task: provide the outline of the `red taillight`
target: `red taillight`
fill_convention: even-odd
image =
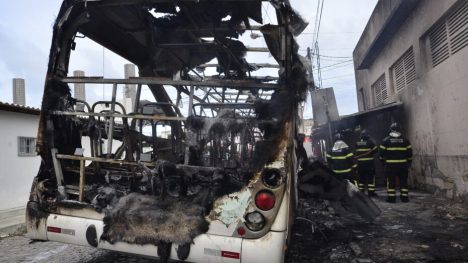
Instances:
[[[244,236],[246,232],[245,228],[241,227],[240,226],[237,230],[238,235],[243,236]]]
[[[255,203],[258,208],[264,211],[266,211],[270,210],[274,207],[275,203],[275,198],[274,194],[269,191],[262,191],[258,193],[255,198]]]

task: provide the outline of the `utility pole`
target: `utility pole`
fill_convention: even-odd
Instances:
[[[316,87],[314,82],[313,71],[312,54],[311,49],[309,46],[307,49],[307,58],[309,61],[310,62],[308,71],[309,73],[309,78],[308,83],[309,81],[309,87],[308,87],[311,99],[311,103],[312,105],[312,100],[313,92],[315,91]],[[311,107],[312,114],[313,116],[313,107]]]
[[[310,62],[310,66],[309,71],[310,72],[309,79],[309,90],[311,98],[311,105],[312,103],[312,98],[314,95],[314,90],[315,92],[318,88],[315,84],[313,74],[312,52],[310,47],[308,47],[307,50],[307,57]],[[328,97],[324,96],[323,95],[324,105],[326,108],[327,123],[328,129],[328,138],[330,141],[330,143],[333,143],[333,135],[332,131],[331,120],[329,114],[329,106]],[[312,109],[312,114],[314,113],[313,110],[313,106]]]

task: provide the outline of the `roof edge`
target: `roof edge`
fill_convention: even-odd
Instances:
[[[5,111],[19,113],[27,114],[32,115],[40,115],[41,112],[40,109],[32,107],[24,106],[16,104],[12,104],[0,101],[0,111]]]
[[[353,52],[353,56],[355,68],[359,70],[368,68],[376,58],[378,54],[386,45],[391,37],[400,27],[404,23],[411,13],[422,0],[379,0]]]

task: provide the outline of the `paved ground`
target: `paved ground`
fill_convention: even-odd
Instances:
[[[25,217],[25,207],[21,207],[12,209],[4,210],[0,210],[0,237],[7,236],[7,235],[15,233],[19,226],[24,223]]]
[[[376,222],[369,224],[352,215],[345,215],[339,216],[323,202],[307,201],[305,205],[309,209],[305,216],[309,218],[297,221],[287,260],[289,262],[328,262],[332,263],[353,262],[455,262],[459,263],[468,262],[468,207],[464,205],[450,202],[441,198],[435,198],[426,194],[419,193],[412,196],[412,202],[408,204],[388,204],[382,201],[383,197],[376,199],[377,204],[382,208],[383,214]],[[82,262],[94,263],[101,262],[134,262],[138,263],[155,262],[148,259],[106,251],[100,251],[90,248],[50,242],[36,242],[30,244],[28,239],[21,236],[7,237],[0,240],[0,262],[65,262],[69,263]]]

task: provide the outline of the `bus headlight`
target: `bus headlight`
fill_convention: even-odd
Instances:
[[[280,186],[282,184],[283,180],[280,170],[276,169],[269,168],[265,169],[264,169],[262,173],[262,180],[265,185],[271,188],[275,188]]]
[[[250,213],[245,216],[246,224],[247,228],[248,228],[253,231],[258,231],[262,229],[265,225],[265,220],[264,216],[260,213],[256,211],[251,213]]]

